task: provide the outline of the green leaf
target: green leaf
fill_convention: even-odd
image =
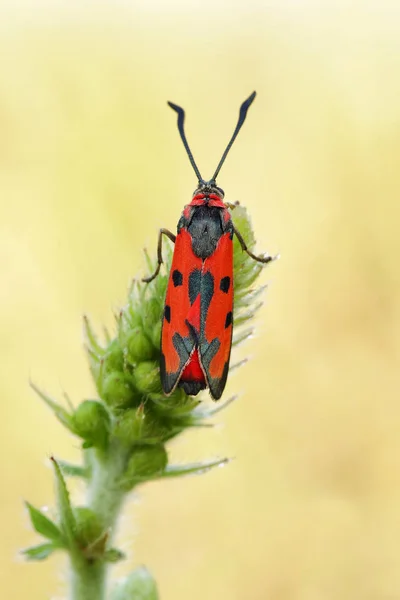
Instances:
[[[249,328],[241,331],[239,330],[238,332],[234,332],[232,342],[232,346],[236,346],[240,344],[245,340],[252,336],[254,332],[254,328]]]
[[[215,467],[220,467],[225,465],[232,459],[226,458],[222,458],[224,459],[219,459],[208,461],[192,463],[184,465],[168,465],[163,473],[158,477],[162,478],[175,477],[193,474],[201,474],[206,472],[210,470]]]
[[[50,543],[45,543],[39,545],[22,550],[21,553],[29,560],[38,560],[36,561],[44,560],[54,552],[54,550],[58,549],[58,546]]]
[[[226,458],[208,461],[191,463],[184,465],[169,465],[162,471],[156,473],[128,478],[123,480],[122,484],[126,490],[132,489],[133,486],[149,481],[153,481],[155,480],[197,474],[202,474],[210,470],[215,467],[221,467],[228,463],[232,459]]]
[[[230,365],[229,370],[230,373],[235,370],[239,368],[248,362],[248,358],[244,358],[244,359]]]
[[[100,345],[95,334],[94,333],[88,318],[85,314],[84,316],[84,332],[88,346],[92,351],[100,356],[104,354],[105,350]]]
[[[56,484],[56,491],[58,511],[60,517],[61,527],[65,537],[68,542],[70,547],[75,545],[76,524],[70,501],[69,494],[60,466],[54,457],[51,457],[54,469]]]
[[[167,466],[168,460],[167,452],[162,444],[152,445],[142,447],[138,447],[134,449],[128,461],[123,478],[120,483],[122,490],[129,491],[137,484],[149,480],[156,479],[161,476]]]
[[[32,525],[36,532],[47,538],[52,540],[57,543],[60,547],[65,545],[64,539],[62,533],[56,524],[52,521],[39,510],[34,507],[30,503],[26,502],[26,506],[28,509]]]
[[[253,318],[258,310],[262,307],[263,303],[264,302],[260,302],[257,304],[255,304],[251,306],[248,310],[239,312],[238,316],[235,317],[235,326],[238,327]]]
[[[110,344],[112,340],[111,336],[108,330],[104,325],[103,328],[103,332],[104,338],[107,344]]]
[[[116,548],[111,548],[107,550],[106,550],[104,554],[104,559],[106,562],[115,563],[120,561],[126,558],[126,556],[123,552]]]
[[[111,596],[111,600],[159,600],[159,597],[156,584],[154,579],[146,567],[142,566],[131,573],[115,587]]]
[[[239,304],[238,309],[253,304],[256,299],[261,295],[268,289],[268,285],[266,284],[249,290],[248,288],[239,290],[237,293],[235,290],[235,305]]]
[[[53,411],[55,415],[62,424],[73,433],[76,434],[76,431],[73,422],[73,418],[71,414],[64,408],[43,392],[31,381],[30,384],[31,387],[36,393],[47,405]]]
[[[58,464],[62,471],[63,475],[75,477],[80,477],[86,479],[89,477],[89,468],[79,465],[75,465],[66,461],[60,460],[59,459]]]

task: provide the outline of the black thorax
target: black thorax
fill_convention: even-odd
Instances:
[[[227,222],[222,219],[223,209],[215,207],[210,207],[205,205],[193,207],[191,216],[189,220],[182,218],[179,224],[178,229],[183,226],[186,227],[192,238],[192,247],[195,255],[204,260],[215,252],[219,240],[224,233],[228,232],[233,233],[232,223],[230,219]]]

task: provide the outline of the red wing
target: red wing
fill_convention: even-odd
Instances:
[[[161,339],[161,380],[165,394],[171,393],[177,384],[184,368],[188,362],[200,330],[200,302],[195,302],[192,306],[190,300],[189,279],[197,270],[200,277],[203,261],[193,253],[191,236],[186,229],[182,228],[178,234],[176,240],[166,296]]]
[[[220,398],[226,383],[228,372],[232,338],[233,322],[233,246],[230,233],[225,233],[220,239],[214,253],[204,261],[201,282],[201,315],[200,358],[202,366],[205,372],[211,395],[216,400]]]

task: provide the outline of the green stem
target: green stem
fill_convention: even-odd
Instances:
[[[70,564],[71,574],[70,580],[71,590],[70,596],[71,600],[105,600],[106,596],[106,565],[104,562],[96,561],[92,563],[89,562],[81,556],[71,556]]]
[[[89,461],[91,465],[91,475],[87,495],[87,506],[98,515],[104,531],[108,533],[107,542],[110,542],[115,532],[116,525],[126,492],[121,489],[120,482],[125,470],[127,455],[120,445],[115,444],[104,453],[93,449],[87,450]],[[108,562],[98,559],[87,560],[81,553],[71,553],[70,561],[71,575],[71,591],[70,596],[71,600],[105,600],[106,596]]]
[[[128,454],[121,448],[120,444],[114,443],[104,454],[100,451],[91,450],[92,454],[92,470],[87,498],[87,506],[98,515],[102,522],[105,529],[113,529],[125,494],[120,483],[125,471]]]

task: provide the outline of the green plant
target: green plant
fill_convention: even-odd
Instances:
[[[165,251],[166,269],[149,285],[136,280],[132,284],[126,305],[117,316],[115,337],[111,339],[106,332],[104,344],[98,341],[86,317],[84,323],[89,364],[99,399],[86,399],[74,409],[67,396],[65,408],[31,383],[34,390],[51,409],[60,422],[82,441],[82,464],[74,465],[52,458],[56,487],[57,520],[52,521],[41,511],[27,503],[32,526],[45,540],[41,543],[23,551],[26,559],[43,560],[59,549],[69,556],[69,597],[73,600],[156,600],[158,596],[155,581],[144,567],[137,569],[117,585],[109,586],[107,580],[108,566],[124,558],[123,553],[113,545],[115,527],[125,499],[134,488],[148,481],[203,472],[227,462],[226,458],[184,465],[170,465],[166,448],[167,442],[188,429],[211,426],[212,417],[232,401],[228,400],[216,406],[186,395],[180,387],[168,398],[163,395],[160,384],[158,364],[162,314],[172,250],[170,245]],[[237,345],[251,335],[253,329],[241,327],[252,318],[259,307],[262,287],[253,287],[264,265],[253,261],[234,239],[235,325],[233,345]],[[73,506],[66,482],[68,476],[80,477],[86,487],[85,506]],[[232,213],[235,224],[242,233],[250,249],[254,247],[254,237],[245,209],[239,206]],[[147,267],[150,273],[154,270],[153,261],[146,255]]]

